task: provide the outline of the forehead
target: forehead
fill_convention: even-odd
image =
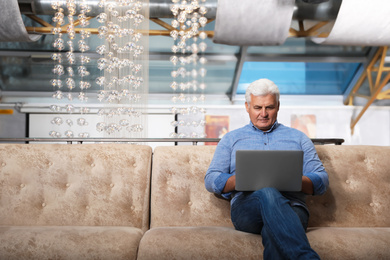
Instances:
[[[260,96],[256,96],[252,94],[251,97],[251,104],[254,105],[273,105],[277,105],[276,96],[272,94],[264,95]]]

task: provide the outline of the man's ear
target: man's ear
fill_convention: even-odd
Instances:
[[[246,110],[249,114],[249,105],[246,101],[245,104]]]
[[[278,101],[278,104],[277,111],[279,111],[280,105],[280,101]]]

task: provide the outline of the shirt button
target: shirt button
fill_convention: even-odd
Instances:
[[[267,143],[264,143],[264,145],[267,145]]]

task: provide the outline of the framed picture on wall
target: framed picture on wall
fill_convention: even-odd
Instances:
[[[229,130],[229,126],[230,120],[229,116],[225,115],[206,115],[205,118],[206,123],[205,126],[205,132],[207,136],[207,138],[222,138],[224,134],[226,134]],[[218,143],[214,142],[206,142],[205,145],[215,145]]]
[[[309,138],[315,138],[316,136],[316,115],[297,115],[293,114],[292,116],[291,114],[291,127],[299,130],[306,134]]]

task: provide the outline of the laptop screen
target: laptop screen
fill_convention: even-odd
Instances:
[[[281,191],[301,191],[303,167],[303,151],[299,150],[236,150],[236,191],[254,191],[266,187],[274,187]]]

